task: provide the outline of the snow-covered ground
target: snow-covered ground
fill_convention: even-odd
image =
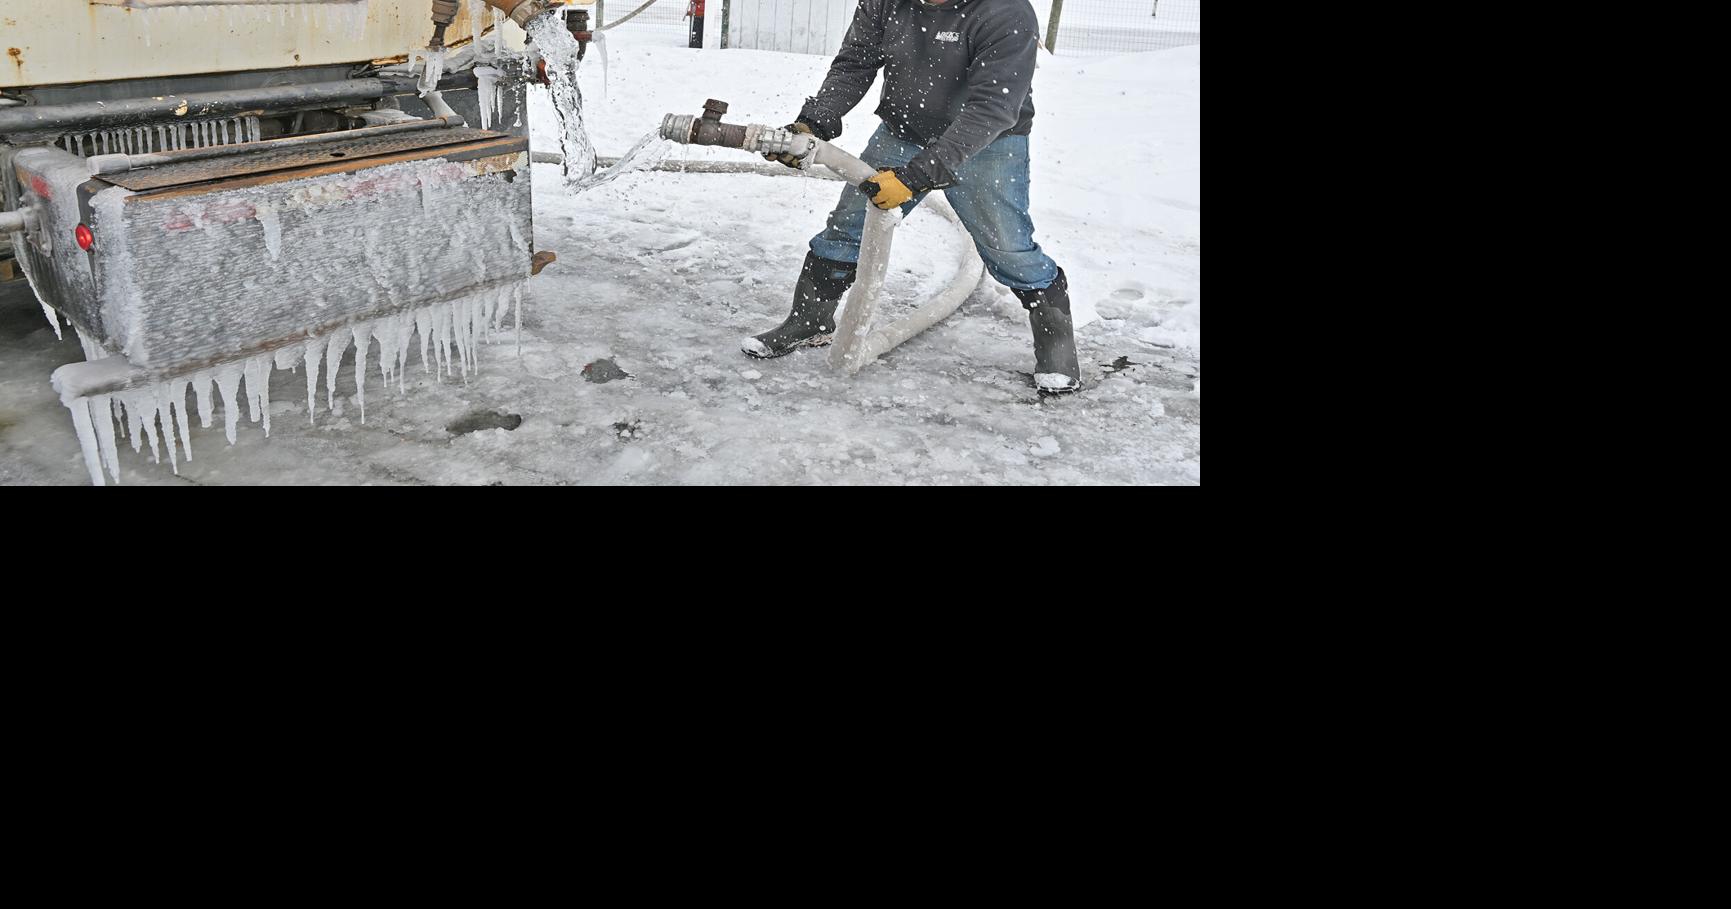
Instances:
[[[957,314],[851,379],[829,370],[826,352],[808,351],[765,363],[737,353],[738,338],[773,327],[784,316],[808,237],[820,227],[842,184],[810,178],[662,173],[636,174],[572,198],[551,166],[537,165],[537,243],[561,259],[532,284],[520,355],[509,340],[483,352],[483,373],[464,384],[411,372],[406,396],[370,381],[365,425],[351,401],[307,420],[303,377],[275,375],[272,438],[249,423],[231,449],[218,428],[193,432],[193,459],[178,476],[129,451],[121,458],[128,484],[1200,484],[1200,47],[1103,59],[1043,58],[1036,86],[1034,205],[1040,240],[1071,276],[1087,390],[1072,398],[1043,400],[1031,389],[1032,354],[1025,314],[1009,293],[988,280]],[[697,113],[707,97],[731,102],[730,122],[787,123],[822,80],[826,59],[748,50],[691,50],[631,42],[622,29],[610,44],[611,78],[603,96],[599,60],[585,69],[591,128],[602,155],[620,155],[670,112]],[[87,484],[70,419],[47,384],[54,367],[81,358],[76,340],[57,342],[29,296],[0,300],[0,484]],[[947,285],[960,239],[949,223],[927,212],[913,216],[899,234],[885,306],[909,305]],[[857,151],[875,126],[868,97],[839,143]],[[675,156],[748,162],[742,152],[682,147]],[[538,105],[537,146],[556,149],[549,108]],[[353,389],[351,357],[339,378],[339,389]],[[605,359],[631,377],[601,382],[611,371]]]

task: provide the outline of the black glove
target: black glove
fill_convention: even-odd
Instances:
[[[773,154],[763,155],[767,160],[781,163],[790,168],[800,169],[800,159],[787,153],[777,155]],[[801,134],[815,135],[811,126],[804,121],[798,121],[785,127],[788,131]]]

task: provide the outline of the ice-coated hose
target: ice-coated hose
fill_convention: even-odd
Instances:
[[[830,356],[832,366],[853,375],[878,357],[952,314],[977,286],[985,269],[970,236],[966,236],[956,281],[946,291],[905,318],[873,332],[871,328],[886,276],[895,230],[903,218],[900,210],[886,211],[868,205],[855,284],[837,318],[836,340]],[[703,116],[667,115],[660,134],[667,140],[683,143],[736,148],[760,154],[792,154],[805,167],[822,166],[854,185],[874,178],[876,170],[854,155],[811,135],[758,125],[740,127],[720,122],[727,109],[726,103],[710,100]],[[959,225],[953,209],[946,203],[939,210]]]
[[[0,211],[0,234],[24,231],[31,228],[34,218],[34,211],[30,208],[26,208],[16,211]]]

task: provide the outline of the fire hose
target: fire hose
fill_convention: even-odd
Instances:
[[[900,210],[887,211],[868,205],[856,281],[837,322],[831,366],[852,375],[888,351],[953,314],[979,284],[985,268],[969,236],[959,261],[957,279],[942,293],[909,316],[873,331],[871,325],[880,301],[895,231],[904,218]],[[664,120],[660,136],[677,143],[735,148],[760,154],[790,154],[800,161],[802,171],[820,165],[855,186],[876,176],[876,169],[840,148],[811,135],[758,125],[738,126],[720,122],[728,104],[711,99],[701,117],[669,114]],[[945,218],[961,226],[953,209],[946,203],[935,206]],[[760,172],[756,166],[744,172]]]

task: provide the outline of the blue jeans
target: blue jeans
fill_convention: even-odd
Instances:
[[[1008,287],[1021,290],[1046,289],[1057,279],[1058,267],[1033,239],[1034,228],[1029,212],[1030,153],[1028,136],[1003,136],[968,161],[959,172],[957,183],[944,192],[973,239],[992,277]],[[813,238],[809,248],[821,258],[848,263],[857,263],[869,199],[854,186],[844,188],[839,203],[829,217],[826,229]],[[898,139],[884,125],[874,134],[861,158],[879,171],[906,165],[922,148]],[[926,196],[924,192],[903,207],[904,214],[911,213]]]

